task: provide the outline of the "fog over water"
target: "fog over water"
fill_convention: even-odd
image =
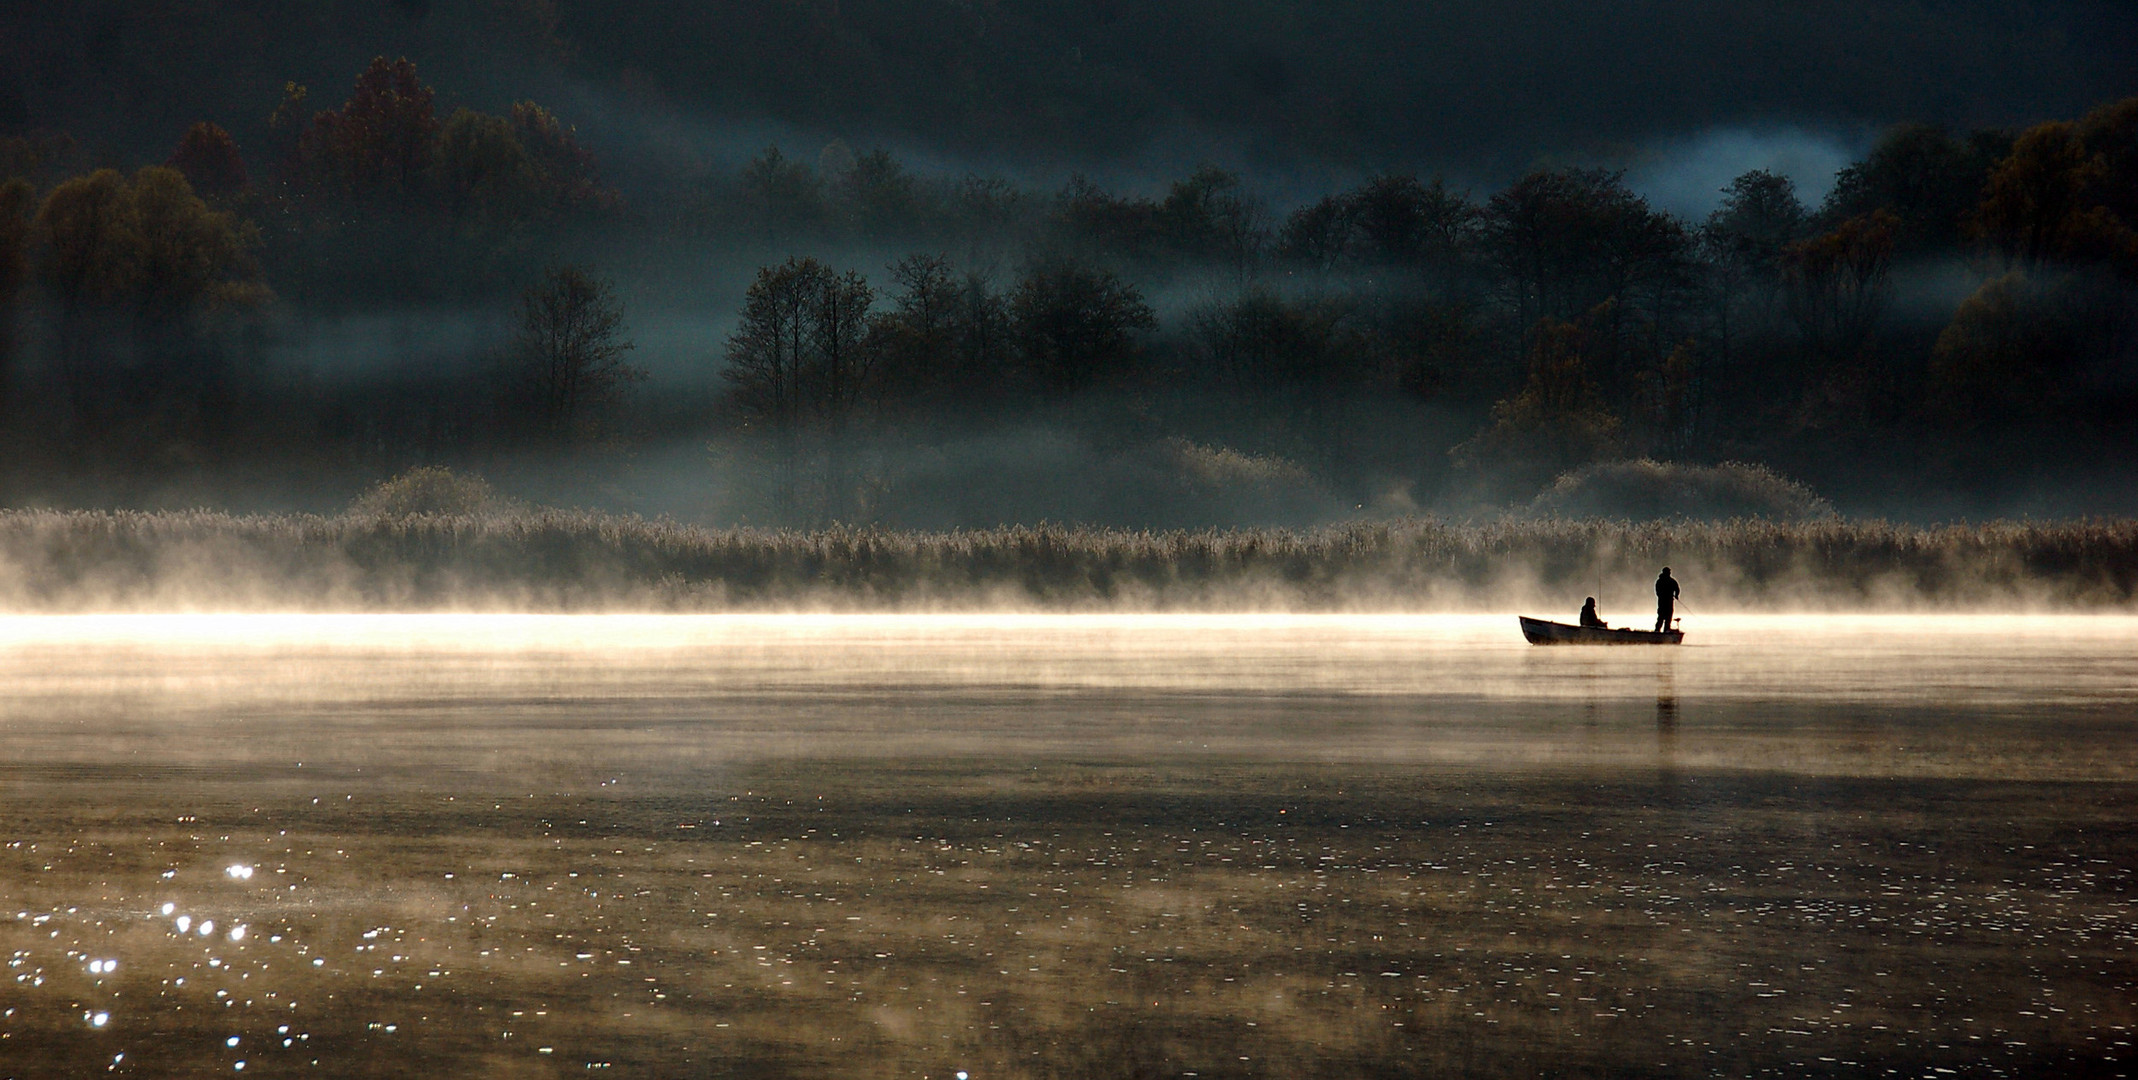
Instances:
[[[1653,1075],[1884,1073],[2115,1075],[2133,1039],[2134,709],[2138,620],[2123,616],[1690,618],[1684,648],[1536,649],[1522,644],[1511,614],[1485,617],[959,616],[92,616],[1,619],[0,906],[0,1063],[44,1075],[373,1075],[422,1068],[469,1074],[1080,1076],[1132,1061],[1150,1075],[1384,1076],[1408,1068],[1479,1075],[1628,1070]]]
[[[2119,615],[1730,615],[1695,619],[1683,649],[1541,650],[1526,646],[1506,615],[601,615],[175,615],[0,617],[16,709],[143,694],[175,714],[211,716],[272,703],[319,708],[373,707],[416,698],[483,712],[530,695],[628,725],[630,706],[659,703],[716,711],[768,694],[855,696],[856,703],[954,691],[980,695],[1321,695],[1366,701],[1395,697],[1516,709],[1571,700],[1617,704],[1654,697],[1664,686],[1688,703],[1848,702],[1894,707],[2114,706],[2129,703],[2137,670],[2138,617]],[[894,753],[911,732],[856,723],[851,733],[880,736]],[[711,722],[682,740],[735,737]],[[968,727],[994,739],[983,713]]]

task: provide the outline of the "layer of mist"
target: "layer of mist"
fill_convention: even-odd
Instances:
[[[1837,520],[1632,523],[1550,520],[1458,525],[1420,519],[1299,531],[1249,530],[1162,533],[1051,527],[924,533],[839,528],[816,531],[718,530],[640,518],[555,510],[406,515],[389,506],[368,514],[239,517],[216,513],[11,512],[0,515],[0,612],[132,611],[1113,611],[1318,612],[1505,611],[1571,615],[1583,595],[1597,595],[1607,620],[1644,622],[1655,568],[1668,564],[1685,587],[1680,616],[1738,610],[2128,610],[2138,599],[2138,522],[2013,523],[1932,528]]]

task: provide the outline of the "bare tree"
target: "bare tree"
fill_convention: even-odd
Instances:
[[[794,257],[781,266],[761,268],[747,292],[738,327],[726,342],[727,379],[734,387],[734,401],[751,422],[776,430],[792,429],[801,422],[805,389],[805,368],[812,349],[812,300],[830,271],[814,259]]]
[[[838,275],[817,260],[796,258],[772,267],[761,267],[742,302],[742,320],[727,340],[727,381],[733,385],[733,400],[748,423],[770,437],[774,451],[774,499],[781,514],[793,512],[802,450],[802,427],[825,403],[825,365],[823,361],[825,298],[838,289]],[[832,333],[835,349],[845,349],[846,339]]]
[[[608,282],[593,278],[575,267],[557,267],[523,294],[521,329],[514,347],[514,367],[521,394],[546,437],[566,442],[587,433],[597,421],[600,410],[614,403],[628,384],[645,378],[645,371],[626,363],[623,356],[635,346],[623,336],[624,309]]]
[[[867,338],[874,293],[861,274],[850,271],[843,275],[826,275],[815,298],[813,336],[816,358],[816,401],[826,423],[825,509],[830,518],[841,519],[851,516],[848,452],[853,419],[871,383],[875,352]]]
[[[865,343],[875,293],[858,271],[842,275],[826,274],[818,284],[811,306],[810,343],[815,351],[811,385],[813,404],[836,434],[848,424],[872,381],[874,356]]]

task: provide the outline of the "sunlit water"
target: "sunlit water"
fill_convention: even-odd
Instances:
[[[2138,862],[2138,620],[2126,618],[1689,618],[1684,648],[1529,648],[1506,617],[547,617],[451,615],[0,618],[0,955],[0,1075],[850,1075],[854,1076],[1935,1075],[2125,1074],[2137,1015],[2131,871]]]

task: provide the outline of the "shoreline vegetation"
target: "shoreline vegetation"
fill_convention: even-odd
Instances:
[[[1881,610],[2120,611],[2138,610],[2138,519],[1921,526],[1834,518],[1788,523],[1753,520],[1638,523],[1561,519],[1453,523],[1424,519],[1345,523],[1316,528],[1152,532],[1049,525],[933,533],[838,527],[808,531],[718,528],[573,510],[516,508],[491,512],[241,516],[209,511],[165,512],[19,510],[0,512],[0,613],[243,611],[1040,611],[1387,612],[1574,608],[1601,585],[1611,617],[1647,610],[1648,581],[1664,563],[1687,585],[1688,612]]]

